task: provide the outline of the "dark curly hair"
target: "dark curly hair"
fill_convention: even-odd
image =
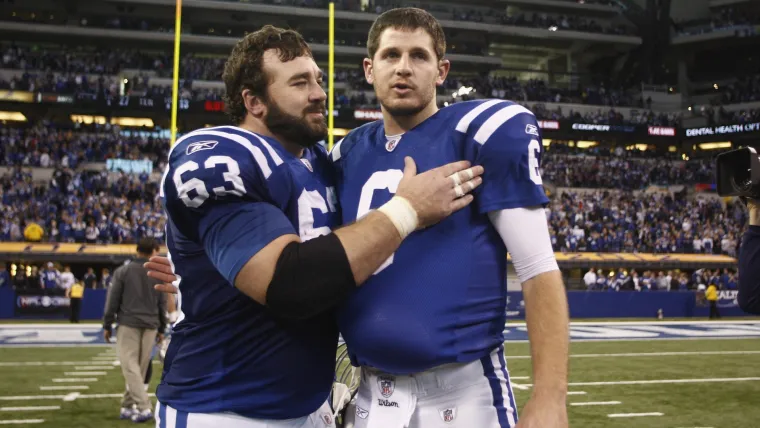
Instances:
[[[409,30],[413,31],[421,28],[429,34],[433,40],[434,48],[438,61],[444,57],[446,50],[446,38],[442,27],[440,23],[433,15],[422,9],[409,7],[392,9],[380,15],[374,22],[369,32],[367,44],[368,54],[370,59],[374,59],[374,56],[379,48],[380,38],[382,34],[386,29],[391,28],[401,30]]]
[[[263,70],[263,57],[266,50],[277,49],[281,61],[286,62],[301,56],[313,56],[310,48],[304,39],[298,32],[267,25],[255,32],[248,34],[236,44],[225,64],[222,76],[226,90],[224,98],[226,115],[236,124],[243,122],[247,113],[242,92],[247,89],[257,96],[266,98],[270,76],[266,75]]]

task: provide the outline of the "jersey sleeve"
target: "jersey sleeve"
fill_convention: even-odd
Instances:
[[[480,211],[484,213],[504,209],[535,206],[547,203],[548,199],[544,191],[539,170],[543,151],[540,132],[535,116],[521,105],[498,105],[484,114],[479,126],[471,126],[467,136],[468,142],[476,147],[475,163],[484,166],[483,184],[476,195],[476,202]]]
[[[283,161],[268,152],[265,142],[219,131],[212,131],[191,136],[175,145],[170,154],[169,167],[162,180],[161,191],[168,216],[172,223],[184,235],[204,248],[207,255],[218,271],[233,285],[235,278],[247,261],[276,238],[288,234],[296,234],[295,228],[284,212],[280,197],[289,195],[288,180],[284,179],[278,166]]]

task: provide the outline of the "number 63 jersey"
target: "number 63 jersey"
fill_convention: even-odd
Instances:
[[[387,373],[402,375],[421,372],[443,364],[473,361],[485,356],[502,343],[506,316],[506,273],[507,249],[488,217],[489,212],[512,208],[538,206],[548,202],[540,178],[541,135],[535,116],[522,106],[502,99],[458,103],[443,109],[401,136],[387,137],[381,120],[350,132],[330,153],[338,174],[338,191],[344,224],[353,221],[388,201],[396,191],[403,174],[405,156],[413,157],[419,173],[459,160],[468,160],[485,168],[483,184],[476,190],[474,203],[432,227],[411,234],[398,249],[339,309],[338,324],[354,364],[374,367]]]
[[[233,286],[236,275],[249,259],[273,240],[285,234],[298,234],[303,241],[329,232],[339,220],[333,184],[333,170],[323,147],[308,148],[300,159],[285,151],[278,142],[237,127],[228,126],[198,130],[183,136],[171,150],[167,170],[162,180],[161,195],[167,214],[167,247],[178,281],[181,316],[174,327],[157,396],[162,403],[178,410],[194,413],[213,413],[230,412],[256,419],[287,419],[303,417],[317,410],[327,398],[332,384],[338,335],[333,313],[300,322],[277,322],[265,308]]]

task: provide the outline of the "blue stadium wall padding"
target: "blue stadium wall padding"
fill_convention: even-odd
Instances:
[[[0,288],[0,319],[4,319],[13,318],[14,316],[15,293],[14,290],[8,287]]]
[[[571,291],[567,293],[571,318],[655,318],[661,308],[665,318],[688,318],[693,317],[706,318],[708,314],[708,306],[697,305],[697,293],[693,292],[597,292]],[[508,319],[524,319],[523,297],[521,292],[508,292]],[[735,295],[720,300],[718,304],[721,315],[727,317],[750,316],[739,308],[735,301]]]
[[[569,291],[568,296],[571,318],[655,318],[660,308],[666,318],[687,318],[692,317],[705,318],[709,315],[707,306],[697,305],[697,294],[693,292],[599,292]],[[102,318],[108,290],[98,289],[86,289],[80,316],[84,320],[97,320]],[[0,319],[14,318],[15,292],[8,288],[0,288]],[[508,292],[508,318],[513,319],[524,319],[523,297],[521,292]],[[735,302],[735,295],[729,294],[725,295],[721,291],[721,299],[718,304],[722,316],[749,316],[739,309]],[[67,318],[63,314],[55,316],[38,316],[35,318]]]
[[[82,306],[80,315],[81,319],[86,319],[90,320],[97,319],[102,319],[104,311],[107,294],[107,290],[103,289],[86,289],[83,298]]]

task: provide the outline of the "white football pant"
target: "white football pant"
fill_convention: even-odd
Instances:
[[[230,413],[217,413],[207,414],[182,412],[158,402],[155,414],[156,422],[156,428],[335,428],[335,423],[331,409],[327,401],[316,411],[310,415],[299,418],[283,420],[273,420],[253,419]]]
[[[406,376],[392,376],[367,367],[362,367],[362,380],[356,398],[354,415],[347,415],[348,427],[353,419],[353,428],[513,428],[517,421],[517,411],[504,356],[504,346],[500,346],[489,355],[467,364],[447,364],[422,373]]]

